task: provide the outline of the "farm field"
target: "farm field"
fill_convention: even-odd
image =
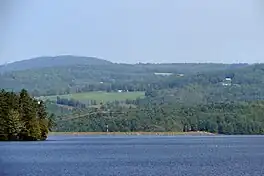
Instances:
[[[111,93],[105,92],[95,92],[79,93],[63,95],[57,95],[51,96],[40,97],[40,99],[45,100],[50,99],[48,100],[55,101],[56,101],[57,97],[58,96],[61,98],[73,99],[81,101],[89,100],[104,101],[116,101],[114,100],[120,101],[128,99],[130,100],[134,100],[138,98],[144,98],[145,94],[145,92],[141,91],[143,92],[109,92]]]

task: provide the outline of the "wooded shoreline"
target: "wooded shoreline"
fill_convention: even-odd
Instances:
[[[195,132],[51,132],[50,131],[49,136],[64,135],[72,135],[76,136],[85,135],[148,135],[165,136],[169,136],[186,135],[217,135],[219,134],[209,133],[211,132],[195,131],[197,132],[193,131]]]

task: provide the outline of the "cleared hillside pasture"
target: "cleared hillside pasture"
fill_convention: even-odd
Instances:
[[[144,98],[145,94],[145,92],[88,92],[86,93],[79,93],[62,95],[47,96],[39,97],[43,100],[47,100],[48,99],[52,101],[56,101],[57,97],[58,96],[61,98],[64,98],[77,100],[82,101],[91,100],[95,100],[99,102],[102,101],[104,102],[115,101],[115,100],[120,101],[128,99],[129,100],[135,100],[138,98]]]

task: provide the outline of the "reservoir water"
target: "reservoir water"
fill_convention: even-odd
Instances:
[[[197,176],[259,176],[264,175],[264,136],[176,136],[172,137],[166,136],[51,136],[47,141],[39,142],[0,142],[0,176],[100,176],[117,176],[121,175],[128,176]]]

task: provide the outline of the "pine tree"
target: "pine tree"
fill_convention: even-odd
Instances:
[[[46,108],[44,103],[45,102],[41,101],[36,102],[38,103],[38,118],[42,119],[46,119],[48,115],[47,111],[46,113]]]
[[[19,96],[19,107],[21,115],[22,120],[24,123],[25,124],[23,129],[22,130],[21,134],[23,139],[30,140],[34,138],[31,136],[39,136],[34,134],[36,133],[37,134],[39,132],[35,132],[34,129],[37,130],[39,130],[33,125],[37,125],[38,126],[34,119],[35,117],[36,119],[36,105],[25,89],[22,89]]]
[[[8,140],[8,135],[7,124],[7,120],[8,112],[7,114],[8,109],[6,91],[2,90],[1,89],[0,96],[0,140]]]
[[[49,131],[52,131],[52,127],[55,127],[56,126],[55,119],[55,115],[53,114],[52,113],[48,119],[48,127]]]
[[[49,123],[47,119],[48,113],[46,112],[46,108],[44,103],[42,102],[44,101],[39,101],[38,104],[38,117],[39,123],[41,134],[41,140],[45,140],[47,137],[48,131],[48,127]]]
[[[0,91],[0,140],[45,140],[47,137],[49,128],[54,124],[47,116],[46,108],[43,102],[39,102],[29,95],[24,88],[19,94],[12,92]]]
[[[29,127],[28,130],[28,134],[27,139],[30,140],[37,140],[41,139],[41,131],[40,127],[39,122],[36,118],[34,118],[30,120],[28,126]]]
[[[48,132],[49,131],[48,128],[49,123],[47,119],[38,119],[40,131],[41,135],[40,134],[41,137],[40,138],[41,140],[45,140],[47,138]]]
[[[11,109],[8,115],[7,127],[8,131],[8,139],[11,140],[17,140],[19,139],[19,135],[21,132],[24,125],[22,121],[21,120],[19,112],[15,110]]]
[[[4,120],[3,116],[0,115],[0,141],[3,140],[8,140],[8,136],[6,124],[7,124],[5,118]]]

